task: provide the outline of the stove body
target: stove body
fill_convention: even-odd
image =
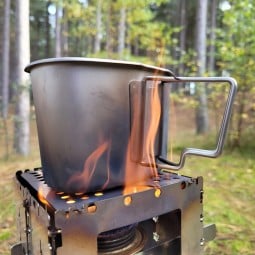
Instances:
[[[22,204],[18,207],[18,237],[19,241],[12,249],[12,255],[38,255],[67,255],[71,254],[96,255],[120,254],[159,255],[166,254],[183,255],[202,254],[205,240],[203,225],[203,182],[202,177],[192,178],[175,174],[163,173],[159,179],[150,183],[146,186],[136,186],[129,192],[123,195],[123,189],[116,189],[87,195],[78,193],[72,196],[64,193],[56,193],[45,184],[40,168],[34,170],[18,171],[16,175],[16,184],[21,197]],[[110,231],[135,224],[135,233],[130,243],[115,248],[106,244],[106,248],[100,246],[100,233],[109,233],[110,239],[112,239]],[[40,191],[44,195],[39,195]]]

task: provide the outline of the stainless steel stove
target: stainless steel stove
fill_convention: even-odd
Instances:
[[[193,178],[169,173],[160,174],[158,180],[153,180],[146,186],[134,186],[123,196],[123,189],[117,189],[87,194],[79,193],[71,195],[61,192],[56,192],[47,186],[44,181],[41,169],[18,171],[16,175],[16,184],[20,194],[22,202],[18,211],[19,243],[12,248],[12,255],[20,254],[41,254],[45,255],[56,254],[60,255],[75,254],[93,255],[100,254],[180,254],[201,254],[206,239],[212,239],[215,234],[215,225],[203,228],[203,182],[202,177]]]

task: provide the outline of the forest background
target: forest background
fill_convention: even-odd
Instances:
[[[255,50],[255,5],[253,0],[190,0],[115,0],[111,1],[95,0],[30,0],[6,0],[0,2],[0,59],[0,106],[1,110],[0,131],[0,166],[2,178],[1,182],[0,229],[0,253],[7,254],[8,246],[13,243],[14,233],[15,212],[11,203],[14,197],[11,179],[17,169],[35,167],[40,164],[33,106],[31,98],[31,88],[28,77],[22,70],[31,61],[44,58],[68,56],[106,58],[140,62],[168,68],[182,76],[233,76],[239,85],[226,146],[224,157],[213,163],[199,159],[190,159],[183,173],[194,174],[191,170],[198,169],[195,174],[200,174],[209,179],[205,183],[207,192],[205,210],[211,220],[219,224],[219,232],[215,242],[210,243],[206,248],[207,254],[254,254],[255,238],[252,212],[254,208],[255,163],[254,156],[255,142],[255,100],[254,72]],[[209,141],[208,132],[211,126],[206,123],[208,116],[201,121],[194,124],[197,136],[195,141],[200,145]],[[182,103],[182,91],[178,91],[177,103]],[[202,111],[211,117],[206,105],[202,105]],[[198,104],[193,104],[192,111],[197,112]],[[200,103],[202,97],[209,97],[205,94],[197,98]],[[198,118],[192,118],[193,123]],[[189,123],[188,117],[184,122]],[[215,188],[219,194],[215,194]]]

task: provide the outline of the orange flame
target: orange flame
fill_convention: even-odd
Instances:
[[[48,191],[47,191],[42,187],[44,186],[39,186],[38,193],[38,197],[39,201],[45,205],[49,206],[49,204],[47,200],[46,201],[47,194],[48,196]]]
[[[133,187],[134,184],[137,184],[138,181],[146,180],[146,177],[144,169],[138,164],[134,161],[131,160],[132,156],[132,147],[135,143],[135,141],[137,138],[136,134],[139,130],[139,118],[138,103],[136,99],[133,103],[134,109],[132,122],[131,133],[128,144],[127,149],[126,155],[125,170],[125,186],[123,192],[124,195],[132,193],[135,193]]]
[[[137,192],[138,189],[140,191],[148,189],[148,179],[152,177],[157,178],[158,174],[155,158],[155,153],[154,149],[156,137],[158,130],[161,112],[161,106],[159,94],[159,90],[158,81],[154,80],[152,83],[148,84],[146,88],[149,90],[149,106],[148,119],[146,120],[145,129],[143,126],[144,137],[145,139],[144,144],[141,145],[145,147],[145,155],[141,155],[143,159],[139,159],[139,163],[131,159],[133,147],[137,138],[137,134],[141,134],[139,128],[140,128],[139,123],[141,123],[141,116],[139,111],[138,102],[140,100],[134,100],[133,104],[134,110],[133,114],[132,123],[131,133],[127,149],[126,161],[125,170],[125,186],[123,192],[124,195]],[[142,166],[140,163],[142,161],[147,161],[148,167]]]
[[[160,119],[161,111],[161,107],[158,89],[158,81],[154,80],[152,85],[150,87],[151,91],[150,108],[150,113],[149,127],[147,133],[147,137],[145,142],[145,146],[146,154],[149,165],[152,172],[153,177],[158,177],[158,174],[155,159],[155,150],[154,152],[155,141],[158,129]]]
[[[91,182],[91,180],[95,173],[96,169],[97,163],[101,156],[107,151],[108,151],[107,156],[107,167],[106,165],[107,171],[107,179],[105,183],[102,188],[103,189],[106,187],[109,181],[110,176],[109,161],[109,153],[110,155],[108,148],[110,147],[110,143],[109,141],[105,141],[100,145],[89,155],[84,164],[83,171],[72,176],[68,183],[69,185],[72,183],[77,183],[82,184],[82,189],[86,191],[88,188]]]
[[[148,99],[149,97],[149,111],[147,116],[146,114],[147,119],[142,131],[139,125],[141,122],[141,114],[139,111],[139,101],[142,99],[134,100],[133,105],[133,111],[131,133],[127,149],[125,171],[125,186],[123,192],[124,195],[137,192],[137,190],[142,191],[148,189],[148,179],[152,177],[156,180],[158,179],[158,172],[155,157],[155,148],[154,148],[160,120],[161,112],[161,105],[159,91],[159,81],[155,79],[146,84],[146,88],[149,92]],[[142,150],[145,149],[145,155],[140,155],[140,159],[138,159],[139,162],[135,162],[136,160],[132,160],[132,150],[139,154],[139,149],[138,152],[136,147],[134,151],[134,145],[138,145],[136,139],[140,136],[143,131],[144,137],[142,143]],[[163,41],[159,47],[159,52],[157,60],[159,66],[161,66],[162,61],[165,54],[165,46]],[[141,165],[141,161],[148,164],[149,168]],[[154,182],[153,186],[158,187],[159,183]],[[154,74],[156,77],[158,74],[158,70]]]

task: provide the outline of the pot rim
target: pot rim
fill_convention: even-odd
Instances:
[[[109,59],[93,58],[73,57],[60,57],[58,58],[49,58],[37,60],[32,62],[25,67],[24,71],[30,73],[33,68],[39,66],[54,63],[65,63],[86,64],[90,63],[91,64],[112,65],[116,67],[121,66],[125,67],[126,68],[138,68],[141,70],[152,70],[161,72],[171,75],[171,71],[167,69],[150,65],[144,64],[137,62],[126,61]]]

